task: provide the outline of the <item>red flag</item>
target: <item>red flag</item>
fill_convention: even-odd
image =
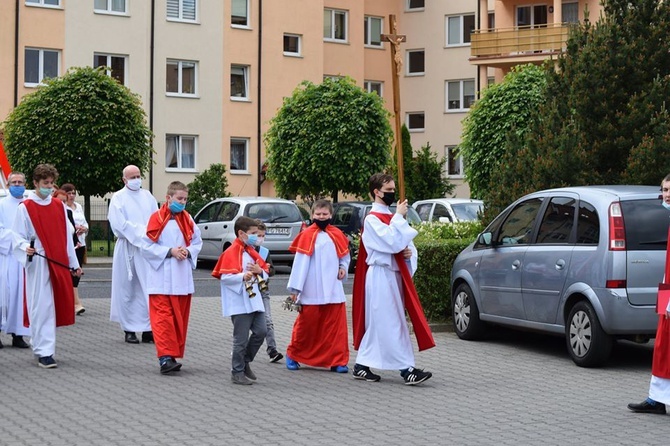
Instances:
[[[9,175],[10,171],[11,173],[11,168],[8,159],[4,150],[4,147],[2,142],[0,139],[0,169],[2,172],[2,177],[4,181],[2,182],[6,183],[6,180]]]

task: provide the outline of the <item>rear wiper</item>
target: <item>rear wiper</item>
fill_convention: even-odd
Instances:
[[[276,217],[268,222],[269,223],[273,223],[277,221],[288,217],[287,215],[284,215]]]
[[[667,240],[654,240],[650,241],[647,241],[639,242],[640,245],[667,245]]]

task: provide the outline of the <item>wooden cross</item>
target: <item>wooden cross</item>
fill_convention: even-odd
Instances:
[[[402,55],[400,51],[400,44],[406,41],[406,35],[397,35],[397,24],[395,14],[390,14],[389,18],[390,34],[381,34],[382,41],[389,42],[391,47],[392,74],[393,96],[393,103],[395,119],[396,149],[398,176],[398,180],[399,202],[404,201],[405,197],[404,172],[402,142],[400,95],[399,82],[399,77],[402,72]]]

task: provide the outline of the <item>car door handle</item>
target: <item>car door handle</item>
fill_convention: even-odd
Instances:
[[[512,269],[514,270],[518,270],[521,264],[520,260],[515,260],[512,264]]]
[[[562,270],[565,266],[566,262],[562,259],[560,259],[556,262],[555,267],[555,269],[558,270]]]

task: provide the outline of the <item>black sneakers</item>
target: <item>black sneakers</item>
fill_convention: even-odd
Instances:
[[[57,364],[52,355],[48,356],[39,357],[38,362],[39,367],[48,369],[57,367]]]
[[[357,364],[355,364],[354,369],[352,373],[354,378],[358,380],[364,380],[370,382],[377,382],[381,380],[381,376],[375,374],[371,372],[369,367]]]
[[[427,380],[432,377],[432,372],[426,372],[421,369],[411,367],[407,369],[402,371],[401,370],[401,375],[404,379],[404,385],[416,385],[421,383]]]
[[[666,414],[666,409],[665,404],[654,401],[648,398],[641,403],[631,403],[627,405],[628,409],[634,412],[639,413],[662,414]]]
[[[272,363],[275,363],[282,359],[283,359],[284,355],[275,350],[269,353],[270,362]]]
[[[160,369],[160,374],[168,374],[172,372],[176,372],[180,370],[183,364],[176,362],[174,358],[168,356],[166,357],[162,357],[159,359]]]

